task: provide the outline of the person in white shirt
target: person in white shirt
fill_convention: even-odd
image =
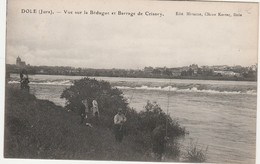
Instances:
[[[119,107],[118,112],[114,117],[114,126],[115,138],[116,142],[122,142],[124,133],[123,132],[123,126],[127,119],[126,118],[121,108],[120,109]]]
[[[100,117],[98,104],[96,100],[94,99],[92,102],[92,109],[91,107],[92,111],[92,117],[93,115],[92,122],[97,125],[98,125],[100,121],[99,118]]]
[[[93,111],[93,116],[98,116],[99,118],[99,113],[98,104],[96,100],[93,100],[92,103],[93,108],[92,111],[93,109],[92,113]]]

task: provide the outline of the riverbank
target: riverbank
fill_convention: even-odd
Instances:
[[[79,123],[79,116],[73,113],[68,112],[61,107],[47,100],[38,100],[34,95],[23,92],[14,87],[14,85],[8,85],[6,89],[5,127],[5,131],[4,158],[21,158],[44,159],[73,159],[96,160],[113,160],[136,161],[153,161],[149,153],[151,152],[150,148],[141,143],[137,143],[135,136],[126,136],[121,145],[115,142],[112,130],[104,127],[97,127],[91,128]]]

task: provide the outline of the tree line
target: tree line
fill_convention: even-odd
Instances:
[[[257,71],[252,69],[251,67],[236,67],[238,68],[227,67],[223,69],[223,72],[233,72],[235,75],[227,75],[220,73],[215,73],[220,69],[212,67],[199,67],[196,65],[186,66],[188,67],[172,68],[162,67],[160,68],[146,67],[142,70],[136,69],[102,69],[84,68],[80,68],[60,66],[27,66],[22,69],[26,69],[29,74],[35,74],[58,75],[81,76],[94,76],[115,77],[119,77],[142,78],[159,78],[192,79],[215,80],[227,80],[250,81],[257,81]],[[20,73],[21,68],[15,65],[7,64],[6,69],[7,73]]]

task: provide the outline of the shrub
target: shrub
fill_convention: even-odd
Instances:
[[[184,158],[186,162],[194,162],[201,163],[206,161],[206,155],[208,148],[207,146],[205,150],[204,151],[203,147],[200,148],[197,143],[192,140],[191,139],[190,144],[186,149],[186,152],[184,154]]]
[[[179,160],[179,158],[181,154],[181,146],[179,142],[177,141],[179,140],[174,140],[176,139],[172,140],[170,141],[172,142],[168,142],[166,145],[166,149],[165,153],[166,152],[165,156],[168,158],[177,160],[178,162]]]
[[[167,135],[168,139],[165,146],[165,156],[168,158],[175,159],[175,160],[179,158],[181,153],[180,146],[177,139],[178,137],[182,137],[186,135],[188,132],[184,129],[186,128],[181,127],[178,121],[172,119],[169,114],[166,114],[156,102],[152,102],[148,101],[145,107],[145,110],[138,113],[138,121],[136,122],[140,123],[136,125],[139,131],[143,132],[141,136],[136,138],[145,138],[145,140],[143,143],[143,145],[147,145],[146,146],[152,142],[151,134],[154,129],[159,126],[165,126],[167,123]],[[163,132],[166,137],[166,131],[163,131]],[[149,141],[148,143],[146,142],[145,141]]]

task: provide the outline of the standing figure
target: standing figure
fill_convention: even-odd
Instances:
[[[118,112],[114,117],[114,126],[115,138],[116,142],[122,142],[124,133],[123,132],[123,128],[124,128],[123,126],[127,119],[126,118],[121,108],[120,109],[119,107]]]
[[[98,104],[96,100],[94,99],[92,102],[93,107],[93,111],[91,112],[93,112],[93,116],[98,116],[99,118],[99,113]]]
[[[30,88],[28,84],[29,84],[29,80],[27,71],[24,69],[20,72],[20,81],[21,89],[25,89],[25,90],[29,91],[29,87]]]
[[[92,123],[98,124],[99,122],[99,110],[97,101],[94,99],[92,102],[92,107],[93,105],[92,109],[94,120],[93,119],[94,122]]]
[[[83,101],[82,99],[82,103],[85,107],[86,118],[89,117],[90,113],[90,110],[88,104],[87,99],[84,99]]]
[[[83,99],[85,100],[82,100],[82,104],[84,105],[85,113],[84,119],[86,120],[86,125],[92,127],[91,123],[92,115],[92,114],[89,108],[88,104],[87,99]]]
[[[86,115],[87,117],[86,112],[86,108],[82,101],[81,102],[78,107],[80,118],[81,116],[81,120],[80,123],[83,124],[85,119],[86,119]]]

